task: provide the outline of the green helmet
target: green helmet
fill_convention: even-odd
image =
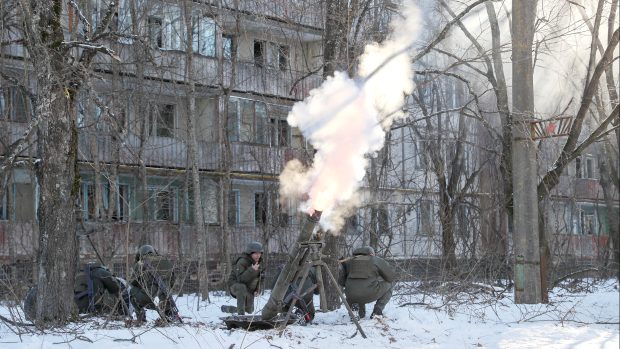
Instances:
[[[140,260],[142,256],[152,254],[156,254],[156,251],[153,246],[147,244],[140,247],[139,247],[138,251],[136,254],[136,261]]]
[[[375,253],[374,249],[370,246],[363,246],[353,250],[353,255],[374,255]]]
[[[246,247],[245,251],[243,251],[247,254],[250,254],[256,252],[264,253],[263,248],[263,247],[261,243],[257,242],[250,242]]]

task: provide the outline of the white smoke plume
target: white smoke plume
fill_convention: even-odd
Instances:
[[[357,192],[363,180],[368,163],[368,155],[373,155],[383,147],[385,132],[395,119],[403,116],[401,110],[406,94],[410,94],[414,87],[409,48],[414,41],[420,26],[418,9],[410,3],[402,8],[403,17],[396,18],[391,22],[392,33],[384,43],[367,45],[359,63],[358,76],[350,79],[345,72],[337,72],[318,88],[312,91],[307,99],[294,105],[287,119],[290,126],[298,128],[317,151],[314,157],[312,167],[306,168],[297,160],[289,162],[280,177],[280,193],[283,198],[302,198],[301,210],[310,213],[317,209],[323,212],[320,224],[323,229],[336,234],[347,216],[358,205]]]

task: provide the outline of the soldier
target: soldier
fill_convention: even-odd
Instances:
[[[313,300],[313,294],[319,294],[319,290],[317,286],[317,276],[316,278],[317,268],[313,266],[309,270],[308,274],[300,290],[299,289],[299,284],[303,275],[299,275],[289,286],[283,300],[284,304],[283,310],[288,311],[296,294],[301,297],[297,299],[295,307],[299,309],[301,312],[305,322],[308,323],[314,319],[315,313],[315,308]],[[281,266],[275,278],[273,288],[283,268]]]
[[[79,312],[82,313],[125,315],[128,313],[128,299],[126,294],[126,290],[123,286],[123,281],[112,274],[107,267],[96,264],[86,264],[76,275],[74,285],[74,299]],[[27,320],[33,321],[36,316],[36,301],[38,289],[37,284],[29,289],[24,300],[24,312]]]
[[[313,294],[319,294],[319,290],[317,286],[316,267],[311,267],[305,280],[299,291],[297,290],[297,286],[301,280],[301,275],[290,285],[284,298],[284,310],[288,311],[289,308],[292,303],[293,297],[296,291],[302,297],[296,301],[296,307],[300,309],[303,313],[305,323],[311,322],[315,316],[315,308],[313,300]]]
[[[340,280],[340,284],[345,287],[345,292],[348,304],[352,307],[356,302],[359,307],[359,318],[365,318],[365,304],[371,302],[376,301],[371,318],[377,315],[382,316],[384,308],[392,296],[392,289],[395,278],[395,274],[393,270],[387,262],[381,258],[375,256],[373,247],[366,246],[357,249],[353,251],[353,257],[347,259],[342,262],[342,272]]]
[[[228,282],[229,289],[231,296],[237,299],[237,311],[240,316],[246,313],[254,313],[254,297],[258,294],[261,274],[264,270],[261,264],[262,260],[263,248],[262,244],[255,242],[250,242],[247,246],[242,256],[237,259],[233,265]]]
[[[118,315],[126,315],[127,305],[123,301],[121,285],[120,281],[111,273],[107,267],[95,264],[88,264],[75,276],[74,293],[74,298],[80,313],[104,313]]]
[[[160,316],[160,321],[172,322],[180,319],[177,309],[171,294],[171,290],[174,280],[173,264],[166,258],[158,254],[152,245],[144,245],[139,248],[135,258],[136,263],[134,265],[130,292],[132,305],[135,307],[137,322],[146,322],[146,309],[157,310]],[[159,300],[159,308],[154,301],[156,296]]]

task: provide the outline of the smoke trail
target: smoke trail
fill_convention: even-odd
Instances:
[[[344,219],[359,202],[357,192],[364,177],[368,162],[368,155],[373,155],[383,147],[385,132],[395,119],[403,116],[401,109],[406,95],[413,91],[413,75],[408,48],[413,42],[419,28],[418,9],[411,4],[403,8],[403,17],[391,21],[392,33],[384,43],[367,45],[359,63],[358,76],[352,79],[342,72],[336,72],[333,77],[327,78],[323,85],[312,91],[307,99],[294,105],[287,119],[290,125],[299,129],[317,151],[311,168],[305,168],[297,159],[289,162],[280,177],[280,193],[283,198],[303,198],[301,209],[308,212],[315,210],[323,211],[321,222],[322,228],[336,233],[343,223]]]

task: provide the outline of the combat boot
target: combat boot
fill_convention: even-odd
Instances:
[[[365,304],[359,304],[359,308],[358,313],[360,319],[363,318],[365,318],[366,314]]]
[[[375,317],[383,317],[383,314],[381,309],[375,307],[370,317],[371,319]]]

